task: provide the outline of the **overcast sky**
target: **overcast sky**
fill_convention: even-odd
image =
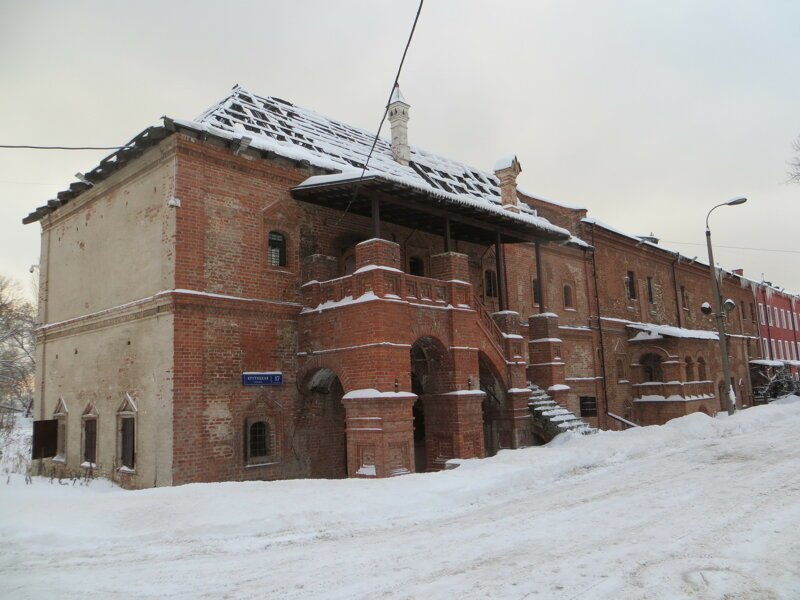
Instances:
[[[597,0],[501,1],[427,0],[401,78],[402,91],[411,105],[410,143],[489,171],[498,157],[515,152],[523,167],[518,183],[535,194],[588,208],[590,215],[633,234],[652,233],[684,254],[704,256],[704,218],[709,208],[734,196],[747,195],[747,205],[716,210],[711,220],[716,259],[728,268],[744,267],[746,276],[767,279],[800,293],[800,185],[786,184],[792,142],[800,133],[800,8],[798,0],[650,0]],[[226,95],[236,82],[262,95],[273,95],[363,128],[376,129],[417,7],[417,1],[313,1],[59,2],[0,0],[0,144],[119,145],[165,115],[191,119]],[[28,267],[38,262],[40,226],[20,224],[25,215],[74,181],[74,172],[91,170],[106,153],[0,150],[0,272],[29,285]],[[791,251],[737,250],[725,246]]]

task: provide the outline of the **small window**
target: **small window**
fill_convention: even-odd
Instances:
[[[276,266],[283,267],[287,266],[287,260],[286,239],[284,235],[277,232],[273,231],[269,233],[268,240],[268,264],[271,266]]]
[[[136,452],[136,417],[138,410],[136,404],[131,396],[126,393],[123,401],[117,414],[118,420],[118,456],[120,470],[126,470],[131,471],[135,470]]]
[[[66,460],[67,426],[67,419],[68,411],[64,402],[63,398],[60,397],[53,414],[53,418],[57,421],[56,455],[52,459],[62,462]]]
[[[654,303],[654,297],[653,278],[651,277],[647,277],[647,290],[648,300],[650,304]]]
[[[769,358],[775,360],[773,359],[777,359],[777,354],[775,346],[775,340],[773,339],[774,340],[770,340],[771,348],[771,354]]]
[[[485,270],[485,287],[484,291],[485,297],[490,298],[496,298],[498,294],[497,276],[494,270]]]
[[[271,429],[269,423],[265,420],[247,420],[247,431],[246,459],[248,463],[263,463],[270,457],[272,448]]]
[[[633,271],[628,271],[626,278],[626,287],[627,295],[628,299],[633,300],[637,298],[636,288],[636,284],[635,275]]]
[[[580,411],[581,417],[597,417],[597,402],[595,397],[590,397],[582,396],[579,398],[580,402]]]
[[[58,460],[65,460],[66,452],[66,416],[56,416],[57,424],[57,453],[54,458]]]
[[[88,418],[84,420],[84,444],[83,461],[92,465],[96,464],[97,425],[97,418]]]
[[[698,372],[697,376],[699,381],[706,381],[707,379],[706,369],[706,365],[705,361],[703,357],[698,357],[697,362],[697,372]]]
[[[689,310],[689,304],[688,293],[685,286],[680,286],[680,292],[681,298],[682,308],[687,311]]]
[[[120,418],[120,439],[121,453],[120,457],[121,467],[133,470],[135,467],[135,418],[131,416]]]
[[[415,256],[409,258],[409,275],[424,277],[425,275],[425,267],[424,262],[422,258]]]
[[[685,362],[685,381],[689,382],[694,381],[695,374],[694,371],[694,364],[691,357],[686,357]]]
[[[540,284],[538,278],[534,278],[532,284],[533,296],[533,300],[534,304],[539,305],[541,296]]]
[[[759,310],[760,322],[763,326],[765,324],[764,307],[763,303],[759,303]]]
[[[573,293],[572,287],[569,285],[565,285],[563,289],[564,303],[564,308],[574,308],[574,304]]]

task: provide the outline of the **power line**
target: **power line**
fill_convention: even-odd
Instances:
[[[757,251],[770,252],[787,253],[800,254],[800,251],[773,249],[762,248],[746,247],[722,245],[714,243],[714,248],[720,248],[744,250]],[[682,242],[666,240],[660,240],[665,243],[672,244],[702,246],[706,246],[706,244],[702,243]]]
[[[386,118],[394,91],[398,84],[399,79],[410,44],[420,15],[424,0],[420,1],[410,33],[402,55],[400,63],[389,94],[385,108],[370,149],[360,175],[354,188],[353,196],[339,219],[337,225],[348,212],[352,203],[356,200],[359,187],[366,171],[370,160],[376,146],[381,130]]]
[[[25,145],[4,145],[0,144],[0,148],[7,149],[23,149],[46,150],[118,150],[133,147],[131,146],[99,147],[71,146],[47,146]]]

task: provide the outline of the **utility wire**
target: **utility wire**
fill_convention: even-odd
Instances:
[[[337,222],[337,226],[343,218],[347,214],[353,202],[356,200],[360,185],[363,178],[368,167],[369,162],[376,146],[381,130],[386,118],[393,93],[398,84],[399,79],[408,50],[420,15],[424,0],[420,0],[417,12],[406,44],[401,59],[394,81],[391,87],[389,96],[385,108],[370,149],[360,175],[355,185],[353,196],[349,202],[342,215]]]
[[[24,145],[0,145],[0,148],[7,149],[23,149],[46,150],[117,150],[121,149],[130,148],[133,146],[98,147],[67,146],[46,146]]]
[[[715,243],[712,245],[716,248],[737,249],[744,250],[770,252],[787,253],[800,254],[800,251],[761,248],[745,247],[722,245]],[[706,244],[702,243],[682,242],[666,240],[660,240],[665,243],[672,244],[687,245],[702,246],[706,246]]]

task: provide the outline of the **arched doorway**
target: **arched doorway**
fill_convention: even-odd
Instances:
[[[494,456],[503,445],[502,434],[502,413],[505,406],[505,386],[487,356],[482,351],[479,355],[479,372],[480,388],[485,394],[482,405],[484,437],[484,448],[485,456]]]
[[[431,470],[433,461],[437,458],[430,442],[432,435],[432,426],[437,425],[431,421],[436,417],[432,414],[431,407],[426,405],[426,396],[433,394],[441,393],[444,389],[444,375],[448,370],[447,352],[444,346],[435,338],[427,336],[419,339],[413,344],[410,353],[410,368],[412,392],[418,396],[413,406],[414,434],[415,472],[422,472]]]
[[[305,377],[301,390],[301,402],[296,429],[295,451],[300,453],[301,462],[307,464],[308,477],[324,479],[347,478],[347,452],[345,410],[342,402],[343,388],[337,375],[331,369],[321,368],[310,373]],[[296,447],[297,441],[303,450]]]

